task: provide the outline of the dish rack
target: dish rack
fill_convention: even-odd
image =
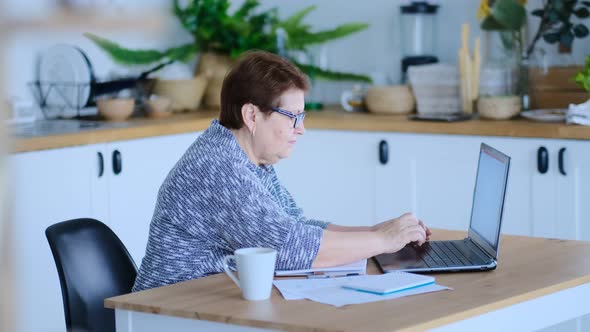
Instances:
[[[46,119],[81,117],[82,113],[81,110],[92,105],[93,101],[89,93],[91,89],[91,83],[61,82],[48,82],[35,81],[27,83],[35,100]]]
[[[113,81],[80,83],[76,82],[51,82],[37,81],[29,82],[28,85],[36,102],[41,110],[43,115],[47,119],[70,118],[83,118],[96,117],[97,113],[95,106],[97,97],[112,95],[117,93],[125,89],[131,89],[132,97],[139,101],[151,93],[155,81],[151,79],[122,79]]]

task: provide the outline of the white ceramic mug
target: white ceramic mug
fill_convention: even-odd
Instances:
[[[276,250],[268,248],[243,248],[235,251],[233,255],[228,255],[224,257],[223,262],[225,272],[238,286],[242,291],[243,297],[247,300],[261,300],[268,299],[270,296],[275,268],[276,256],[277,254]],[[235,260],[239,278],[229,269],[229,262],[231,259]]]

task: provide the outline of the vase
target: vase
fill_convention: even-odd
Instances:
[[[234,62],[232,58],[226,55],[222,55],[211,52],[206,52],[201,54],[195,75],[198,76],[202,74],[206,75],[208,81],[204,96],[204,103],[209,108],[219,109],[221,105],[221,91],[224,78],[227,73],[230,69]]]
[[[494,105],[494,107],[505,107],[501,105],[509,105],[511,110],[505,110],[497,109],[498,116],[491,116],[490,111],[486,110],[486,117],[495,119],[508,118],[517,115],[521,108],[528,106],[526,94],[528,80],[527,76],[528,72],[527,61],[522,55],[522,35],[519,31],[507,30],[484,30],[482,36],[482,61],[480,74],[479,93],[480,99],[487,99],[480,103],[482,107],[486,105]],[[516,113],[514,110],[514,99],[519,100],[521,104]],[[505,100],[510,100],[510,103],[506,103]]]

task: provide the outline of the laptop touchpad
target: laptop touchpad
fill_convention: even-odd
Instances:
[[[384,269],[396,269],[419,268],[424,268],[428,267],[421,258],[424,253],[426,248],[416,247],[407,244],[404,248],[397,252],[392,254],[383,254],[376,256],[376,258]]]

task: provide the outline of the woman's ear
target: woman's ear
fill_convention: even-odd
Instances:
[[[245,125],[249,130],[252,133],[254,133],[256,126],[256,115],[258,110],[257,107],[250,103],[247,103],[242,106],[241,111],[243,120]]]

